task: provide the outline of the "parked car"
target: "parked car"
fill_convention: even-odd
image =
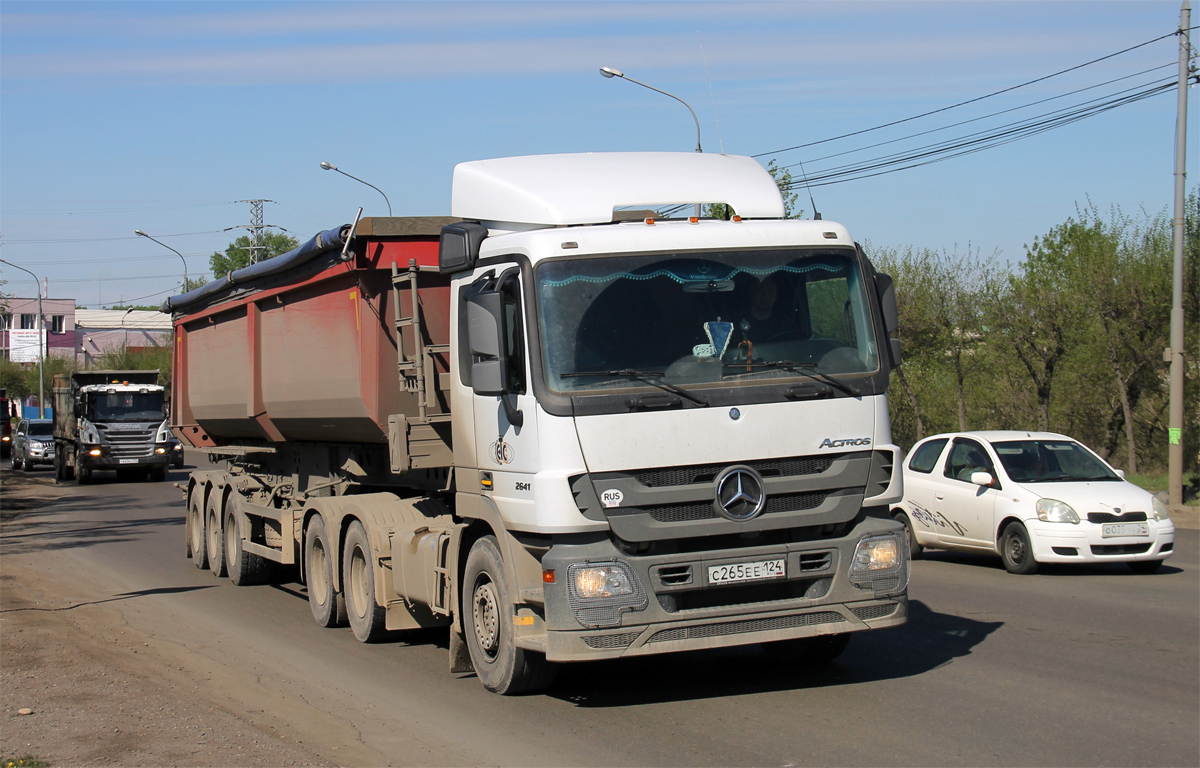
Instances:
[[[52,433],[53,419],[28,419],[21,419],[13,435],[11,454],[12,468],[17,469],[24,468],[27,472],[33,465],[40,464],[53,465],[55,456],[55,446]]]
[[[1052,433],[1009,431],[985,431],[935,435],[918,442],[907,455],[903,469],[904,498],[891,512],[908,529],[912,554],[916,558],[924,547],[1000,554],[1009,573],[1028,574],[1036,572],[1040,563],[1080,563],[1125,562],[1138,573],[1154,573],[1173,552],[1174,527],[1165,504],[1148,492],[1126,481],[1122,471],[1116,470],[1089,449],[1067,436]]]

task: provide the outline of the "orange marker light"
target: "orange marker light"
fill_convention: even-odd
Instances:
[[[691,216],[693,217],[689,217],[689,223],[693,224],[697,224],[699,222],[699,218],[695,216]]]
[[[732,218],[733,223],[734,222],[741,222],[743,218],[738,215],[734,215]]]
[[[543,570],[542,574],[543,582],[544,583],[552,584],[555,583],[555,570]]]
[[[644,223],[648,226],[652,226],[655,224],[655,220],[652,218],[645,218]]]

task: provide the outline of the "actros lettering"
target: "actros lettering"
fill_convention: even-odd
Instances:
[[[830,448],[836,448],[854,446],[865,446],[871,444],[871,438],[865,438],[839,439],[835,440],[826,438],[819,447],[819,449]]]

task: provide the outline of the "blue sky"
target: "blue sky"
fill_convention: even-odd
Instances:
[[[628,82],[599,76],[605,64],[687,100],[698,112],[705,151],[754,155],[835,137],[962,102],[1057,72],[1176,31],[1180,2],[541,2],[236,2],[4,2],[0,7],[0,257],[48,278],[51,298],[70,297],[91,308],[124,300],[158,304],[182,278],[179,257],[132,232],[140,228],[185,254],[192,278],[207,271],[209,254],[226,246],[250,220],[246,199],[267,198],[264,220],[302,239],[351,219],[360,204],[368,215],[386,215],[383,198],[369,188],[318,166],[324,159],[386,191],[396,215],[448,215],[452,168],[460,161],[511,155],[592,151],[691,150],[696,129],[683,105]],[[871,244],[978,250],[1019,262],[1025,247],[1090,200],[1102,209],[1161,212],[1172,203],[1176,96],[1172,91],[1027,139],[925,167],[812,189],[819,211]],[[1170,37],[1122,55],[1009,93],[883,130],[760,158],[788,165],[801,161],[808,173],[1032,116],[1175,74],[1178,38]],[[1197,183],[1198,88],[1189,95],[1190,187]],[[33,296],[32,279],[1,264],[5,292]],[[1067,97],[1065,93],[1153,69],[1144,74]]]

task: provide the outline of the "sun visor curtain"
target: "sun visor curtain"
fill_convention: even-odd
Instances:
[[[308,241],[288,252],[234,271],[186,293],[168,298],[162,304],[162,311],[168,313],[179,312],[208,300],[237,285],[246,283],[258,278],[279,274],[334,250],[342,249],[349,232],[349,224],[319,233]]]

